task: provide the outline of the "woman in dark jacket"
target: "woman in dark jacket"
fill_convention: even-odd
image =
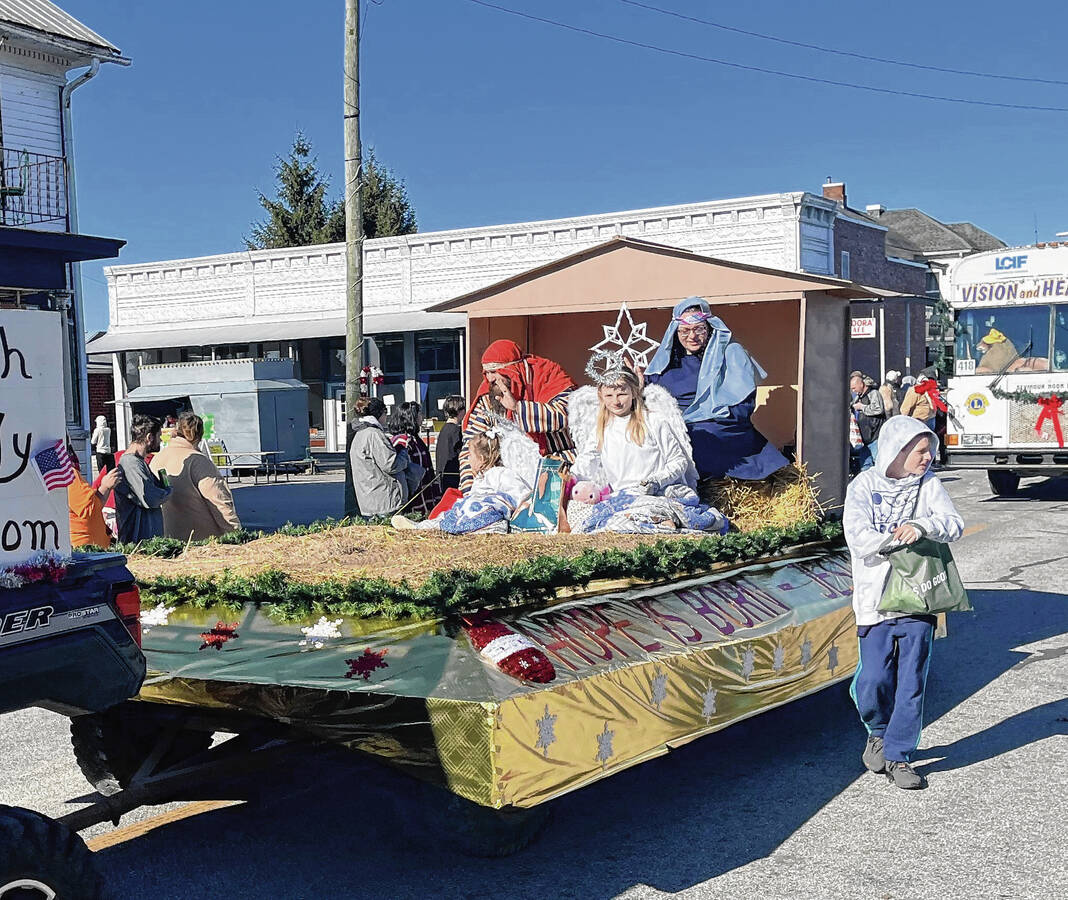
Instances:
[[[411,461],[414,465],[412,471],[417,476],[409,486],[409,501],[404,508],[404,512],[428,515],[441,498],[441,491],[435,476],[433,463],[428,446],[419,435],[419,430],[422,420],[420,403],[408,401],[401,404],[391,418],[388,429],[392,433],[394,446],[405,448]]]

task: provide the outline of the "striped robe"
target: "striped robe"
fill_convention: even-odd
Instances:
[[[564,391],[546,402],[519,401],[511,419],[524,431],[531,434],[537,433],[545,437],[546,455],[561,457],[569,462],[574,462],[575,450],[568,428],[568,408],[567,401],[570,391]],[[460,455],[460,490],[467,494],[474,477],[469,462],[468,442],[470,438],[491,428],[496,418],[489,408],[488,398],[484,396],[478,399],[463,433],[464,443]]]

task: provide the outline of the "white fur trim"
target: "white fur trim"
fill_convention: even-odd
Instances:
[[[495,638],[480,650],[481,655],[497,664],[513,654],[523,650],[533,648],[532,642],[523,635],[512,633]]]

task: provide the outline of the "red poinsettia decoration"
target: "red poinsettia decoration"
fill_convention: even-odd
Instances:
[[[364,652],[360,657],[345,660],[351,669],[344,674],[346,678],[362,677],[365,681],[369,681],[372,673],[379,668],[385,668],[389,665],[382,659],[388,653],[388,648],[380,651],[375,651],[366,647]]]
[[[226,623],[220,620],[216,624],[210,631],[201,633],[203,644],[197,649],[201,650],[211,647],[220,651],[223,644],[239,637],[237,632],[238,622]]]
[[[526,637],[513,631],[502,623],[491,620],[484,610],[463,618],[466,632],[472,643],[482,656],[493,663],[503,672],[514,678],[535,683],[548,683],[554,680],[556,675],[554,667],[544,652],[539,649]]]

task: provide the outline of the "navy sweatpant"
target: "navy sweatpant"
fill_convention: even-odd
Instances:
[[[906,616],[872,625],[858,627],[860,661],[850,691],[864,724],[871,735],[883,737],[885,758],[889,761],[909,761],[919,743],[922,726],[924,696],[936,619],[932,616]]]

